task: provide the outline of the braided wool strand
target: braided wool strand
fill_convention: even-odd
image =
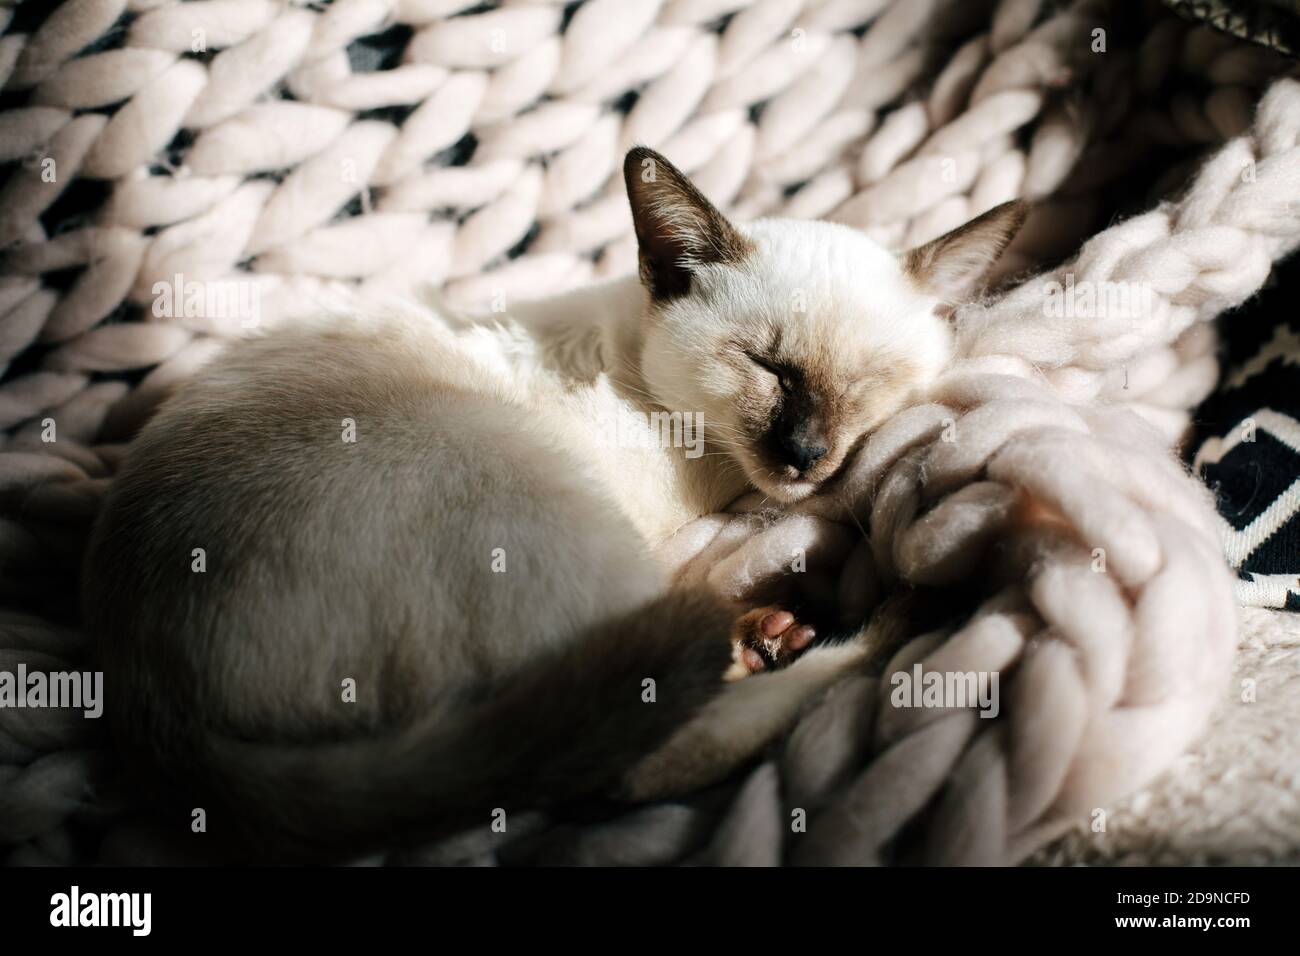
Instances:
[[[744,785],[720,823],[673,804],[637,812],[615,830],[571,833],[585,862],[681,860],[711,831],[709,855],[725,862],[892,860],[902,825],[929,813],[915,860],[996,863],[1020,859],[1078,815],[1149,779],[1195,736],[1232,647],[1231,601],[1211,513],[1200,492],[1162,450],[1215,380],[1214,339],[1206,321],[1249,296],[1297,239],[1296,83],[1256,93],[1279,68],[1272,54],[1167,18],[1134,46],[1092,54],[1093,30],[1112,21],[1110,4],[928,0],[590,0],[566,19],[560,3],[509,3],[481,12],[464,0],[340,0],[322,9],[274,0],[65,0],[35,32],[0,36],[0,87],[30,94],[26,106],[0,114],[0,159],[21,161],[0,194],[0,365],[25,364],[0,384],[0,563],[26,572],[3,582],[7,598],[67,602],[80,545],[123,448],[103,441],[130,434],[162,396],[247,328],[218,316],[120,322],[149,307],[155,281],[239,279],[257,284],[262,325],[293,320],[341,289],[376,295],[432,283],[454,304],[542,295],[634,269],[635,245],[617,172],[624,149],[641,141],[663,150],[730,214],[825,217],[855,225],[896,248],[923,242],[1011,197],[1034,199],[1035,212],[999,267],[1005,278],[1076,253],[1069,262],[961,315],[961,361],[925,404],[906,411],[869,440],[838,492],[774,523],[743,514],[706,519],[679,542],[685,554],[708,554],[713,582],[739,595],[772,577],[780,546],[802,540],[815,556],[822,596],[851,617],[899,581],[938,585],[968,580],[991,541],[1004,552],[1003,585],[960,630],[912,642],[890,666],[1015,672],[1002,719],[888,707],[888,688],[867,674],[811,683],[828,691]],[[92,724],[48,710],[0,711],[0,838],[18,862],[68,861],[67,819],[106,816],[111,765]],[[1152,149],[1221,146],[1180,198],[1091,236],[1108,209],[1102,196]],[[1144,282],[1156,291],[1146,310],[1123,321],[1043,320],[1046,283]],[[74,667],[84,653],[79,633],[28,613],[0,613],[0,657],[54,670]],[[91,222],[44,223],[71,183],[106,182],[108,199]],[[354,70],[357,40],[406,35],[401,62]],[[469,842],[407,852],[429,860],[510,850]],[[1026,491],[1061,518],[1043,527],[1016,520]],[[793,806],[812,814],[807,835],[782,839]],[[59,441],[40,442],[44,419],[58,422]],[[1163,102],[1172,76],[1195,78]],[[1108,573],[1093,572],[1095,548],[1106,552]],[[81,51],[117,31],[121,45]],[[849,515],[870,532],[866,540],[844,528]],[[80,269],[69,286],[42,281]],[[147,371],[133,387],[112,376]],[[630,109],[609,106],[637,90]]]

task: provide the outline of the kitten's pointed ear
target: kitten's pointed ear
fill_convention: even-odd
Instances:
[[[685,294],[689,290],[692,270],[702,264],[740,261],[750,250],[750,244],[690,182],[682,173],[657,152],[645,147],[633,147],[624,160],[624,175],[638,244],[641,279],[654,298],[666,299]]]
[[[1014,200],[995,207],[980,216],[940,237],[904,253],[902,260],[905,271],[926,290],[938,296],[948,305],[955,305],[973,293],[990,268],[1022,226],[1028,211],[1028,204],[1020,200]]]

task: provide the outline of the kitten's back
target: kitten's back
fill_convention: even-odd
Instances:
[[[622,761],[614,754],[666,731],[715,689],[727,657],[728,614],[707,597],[660,598],[665,582],[631,523],[590,484],[579,449],[521,405],[442,335],[382,324],[365,329],[292,330],[239,346],[165,406],[138,439],[97,524],[86,565],[85,619],[101,635],[110,717],[122,744],[168,792],[225,804],[254,831],[280,830],[302,851],[317,841],[364,842],[395,827],[436,825],[613,779]],[[666,680],[657,705],[641,701],[641,680]]]

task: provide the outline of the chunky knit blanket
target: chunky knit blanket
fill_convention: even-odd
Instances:
[[[315,311],[338,294],[387,295],[433,286],[453,306],[543,295],[634,268],[635,245],[617,171],[623,150],[638,141],[661,149],[732,215],[827,217],[857,226],[897,249],[918,244],[1014,196],[1034,201],[1030,222],[999,265],[1000,292],[958,314],[960,359],[927,398],[874,433],[833,490],[785,514],[749,500],[688,526],[668,547],[683,579],[704,579],[741,600],[792,587],[851,623],[889,593],[920,589],[946,604],[946,624],[904,644],[882,671],[843,648],[814,651],[787,670],[733,685],[631,776],[622,803],[512,815],[504,833],[489,825],[433,847],[392,849],[393,862],[1003,863],[1020,861],[1079,820],[1096,824],[1116,799],[1150,781],[1201,733],[1229,677],[1236,629],[1230,575],[1212,502],[1170,451],[1218,375],[1212,319],[1248,299],[1300,239],[1300,88],[1276,54],[1159,12],[1096,0],[606,0],[477,4],[463,0],[206,0],[67,0],[0,11],[0,159],[11,165],[0,196],[0,568],[0,669],[67,670],[87,658],[76,610],[76,566],[87,529],[126,443],[157,402],[230,339]],[[162,834],[137,814],[98,724],[58,709],[0,709],[0,844],[13,862],[201,858],[211,852],[189,834]],[[909,706],[896,695],[898,675],[1000,675],[997,717],[969,705]]]

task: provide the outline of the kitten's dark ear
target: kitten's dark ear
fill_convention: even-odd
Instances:
[[[633,147],[624,160],[624,176],[638,242],[641,280],[653,297],[665,300],[689,292],[692,270],[702,264],[740,261],[750,252],[750,244],[690,182],[686,177],[660,154],[646,147]]]
[[[990,268],[1022,226],[1028,211],[1028,204],[1020,200],[1013,200],[993,208],[980,216],[940,237],[903,254],[902,260],[905,271],[924,288],[950,305],[956,305],[973,293]]]

